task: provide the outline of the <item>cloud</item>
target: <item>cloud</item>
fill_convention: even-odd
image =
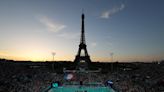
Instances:
[[[60,33],[62,34],[58,34],[57,36],[68,39],[75,39],[80,37],[80,33]]]
[[[45,16],[43,16],[39,18],[39,21],[46,26],[47,30],[50,31],[54,32],[58,32],[64,29],[65,27],[66,29],[66,25],[60,24],[53,21],[49,18]]]
[[[122,4],[119,6],[113,7],[113,8],[107,11],[102,12],[101,16],[99,17],[106,19],[110,18],[111,16],[121,11],[126,7],[124,6],[126,5]]]

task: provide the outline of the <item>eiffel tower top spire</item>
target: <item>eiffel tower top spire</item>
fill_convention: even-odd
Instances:
[[[85,44],[85,33],[84,20],[85,16],[83,12],[81,16],[82,21],[81,32],[81,38],[80,42],[81,44]]]

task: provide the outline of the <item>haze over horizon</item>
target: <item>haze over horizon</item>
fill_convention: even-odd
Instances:
[[[92,61],[111,61],[110,53],[114,53],[114,61],[143,61],[164,60],[164,6],[164,1],[162,0],[124,0],[58,0],[34,0],[36,1],[28,0],[1,0],[0,3],[0,58],[3,58],[17,60],[24,60],[41,61],[52,60],[52,52],[55,52],[55,60],[69,60],[73,61],[78,50],[78,46],[80,42],[81,23],[81,19],[82,9],[84,9],[85,17],[85,33],[86,39],[87,49]]]

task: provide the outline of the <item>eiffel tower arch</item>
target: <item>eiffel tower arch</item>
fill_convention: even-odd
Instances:
[[[78,52],[75,58],[74,62],[76,66],[88,67],[91,62],[91,60],[87,50],[87,46],[85,40],[85,36],[84,21],[85,16],[83,13],[81,17],[82,21],[81,30],[81,35],[79,47]],[[82,64],[84,65],[81,65]]]

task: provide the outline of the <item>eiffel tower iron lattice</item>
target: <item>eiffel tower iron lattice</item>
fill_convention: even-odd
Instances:
[[[80,63],[80,62],[84,62],[87,63],[88,66],[91,62],[90,56],[88,54],[86,46],[87,47],[85,40],[85,35],[84,22],[85,15],[83,13],[81,17],[82,21],[81,34],[80,42],[78,52],[75,58],[74,62],[76,65]]]

